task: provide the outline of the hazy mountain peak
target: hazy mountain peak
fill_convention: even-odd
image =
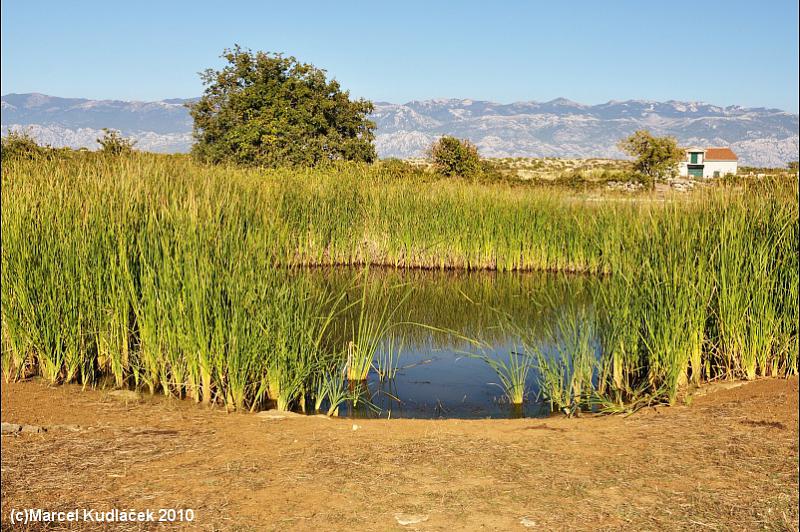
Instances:
[[[551,105],[555,105],[571,107],[586,107],[584,105],[569,99],[561,97],[549,101],[544,103]]]

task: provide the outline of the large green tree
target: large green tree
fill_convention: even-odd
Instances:
[[[656,180],[664,179],[676,175],[678,165],[685,156],[684,150],[678,147],[676,139],[672,137],[656,137],[646,130],[638,130],[618,144],[619,149],[627,154],[636,158],[634,165],[637,171],[647,178],[652,187]]]
[[[231,163],[260,166],[310,166],[332,160],[349,160],[371,162],[377,157],[373,143],[375,125],[367,118],[373,109],[372,103],[363,99],[351,100],[348,91],[343,91],[336,80],[327,80],[325,71],[283,55],[250,51],[237,46],[225,51],[222,56],[228,63],[220,70],[209,69],[200,75],[206,87],[201,99],[190,106],[194,124],[194,154],[203,161],[215,163]]]

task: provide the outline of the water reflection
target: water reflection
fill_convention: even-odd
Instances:
[[[519,349],[518,330],[524,329],[528,343],[539,342],[546,351],[546,333],[563,313],[591,307],[591,293],[599,280],[585,276],[533,273],[460,272],[372,270],[367,277],[370,293],[382,298],[392,306],[398,306],[390,334],[376,354],[376,367],[381,370],[381,349],[386,348],[394,353],[395,378],[382,378],[377,370],[370,371],[367,381],[351,384],[351,390],[358,398],[341,407],[340,414],[354,417],[463,418],[540,416],[549,414],[549,406],[535,401],[537,394],[534,371],[527,378],[527,401],[522,405],[511,405],[505,396],[495,371],[484,361],[471,355],[478,354],[506,359],[511,352]],[[363,276],[357,271],[346,269],[314,269],[290,272],[289,275],[302,277],[317,289],[346,295],[334,322],[331,342],[345,345],[359,316]]]

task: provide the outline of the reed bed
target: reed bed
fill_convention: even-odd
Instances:
[[[249,410],[274,400],[280,408],[329,410],[349,395],[339,381],[356,353],[360,368],[349,376],[360,380],[387,339],[396,307],[372,301],[365,287],[356,303],[348,303],[346,291],[309,285],[290,271],[306,266],[387,266],[392,268],[576,272],[609,277],[595,286],[593,318],[573,317],[576,336],[583,326],[595,328],[601,344],[588,381],[582,372],[580,401],[600,401],[609,408],[623,408],[644,398],[672,402],[683,385],[714,379],[796,374],[798,345],[798,213],[796,180],[770,181],[744,187],[717,187],[664,201],[588,201],[580,195],[552,189],[435,179],[425,175],[392,176],[379,165],[345,165],[313,170],[253,170],[196,165],[189,157],[142,154],[113,158],[90,153],[2,163],[2,371],[7,380],[38,374],[52,383],[79,382],[87,385],[102,381]],[[348,328],[335,326],[340,312],[362,317]]]

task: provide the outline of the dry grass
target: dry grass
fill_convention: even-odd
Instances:
[[[618,179],[623,180],[629,178],[633,170],[631,162],[626,160],[593,158],[583,159],[573,159],[549,157],[545,158],[496,158],[488,159],[498,171],[510,178],[517,178],[524,181],[529,180],[539,180],[552,181],[557,179],[571,176],[576,174],[589,181]],[[433,168],[429,160],[423,158],[407,159],[408,163],[432,172]]]
[[[82,392],[71,385],[52,389],[30,381],[3,387],[3,420],[36,424],[77,423],[86,430],[3,437],[2,471],[4,528],[10,507],[191,507],[197,511],[197,528],[209,530],[287,530],[399,529],[393,514],[400,512],[430,516],[418,529],[520,529],[523,516],[547,530],[648,529],[753,529],[796,530],[798,515],[797,378],[786,380],[767,379],[697,397],[692,406],[643,411],[631,417],[490,421],[359,420],[360,430],[352,430],[353,421],[307,418],[267,421],[251,415],[233,414],[160,398],[124,405],[97,391]]]
[[[633,170],[630,161],[622,160],[592,158],[588,159],[540,158],[502,158],[493,160],[498,166],[523,180],[538,179],[551,181],[566,176],[579,175],[584,179],[591,181],[598,180],[606,181],[616,179],[623,180],[629,178]]]

